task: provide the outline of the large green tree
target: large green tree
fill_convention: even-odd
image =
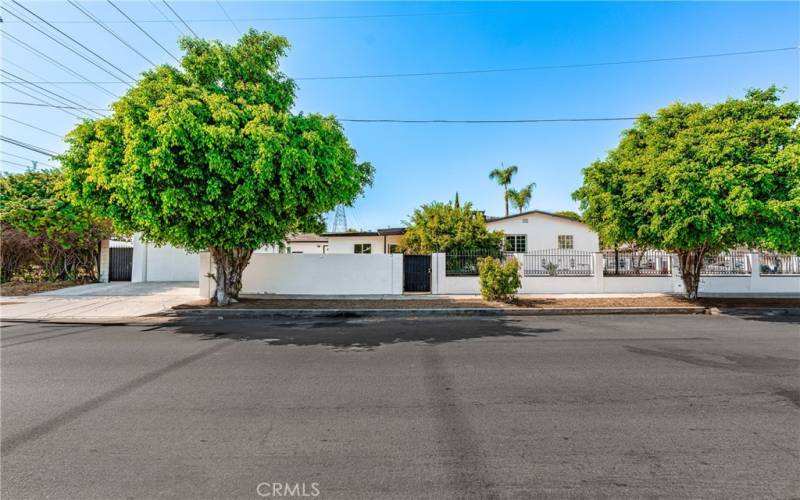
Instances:
[[[111,233],[111,223],[96,216],[94,212],[71,203],[60,189],[61,173],[58,169],[31,171],[0,176],[0,225],[2,229],[2,278],[7,279],[17,272],[22,265],[29,264],[39,269],[47,280],[90,278],[97,278],[96,260],[98,256],[100,240],[108,238]]]
[[[749,90],[744,99],[732,99],[713,105],[675,103],[658,111],[654,116],[642,115],[631,129],[624,131],[619,145],[605,159],[594,163],[584,170],[584,184],[573,196],[580,202],[585,222],[597,230],[605,244],[635,243],[640,246],[666,249],[677,253],[686,294],[691,298],[696,298],[704,257],[708,254],[740,246],[789,251],[800,251],[800,133],[797,126],[800,115],[798,102],[780,103],[780,91],[772,87],[764,90]]]
[[[66,169],[67,184],[75,200],[108,216],[123,230],[141,232],[145,238],[158,244],[167,243],[195,251],[208,250],[216,265],[214,302],[223,305],[235,300],[241,288],[241,276],[255,248],[284,241],[287,234],[319,227],[321,215],[339,204],[351,203],[373,179],[373,166],[359,161],[335,117],[290,112],[295,99],[295,83],[279,71],[279,61],[290,45],[284,37],[249,30],[234,46],[196,38],[182,38],[179,43],[184,52],[179,69],[164,64],[144,73],[132,89],[112,106],[112,116],[82,123],[66,137],[70,149],[60,158]]]
[[[407,224],[406,231],[401,244],[408,252],[424,254],[438,252],[446,252],[465,251],[479,249],[500,249],[503,242],[503,233],[498,231],[489,231],[482,213],[473,209],[472,204],[468,202],[458,206],[448,203],[434,202],[422,206],[414,211]]]

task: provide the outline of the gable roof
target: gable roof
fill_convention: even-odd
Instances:
[[[533,210],[529,211],[515,214],[511,214],[507,216],[502,216],[498,217],[488,216],[485,217],[487,223],[495,222],[514,218],[527,216],[534,215],[542,215],[554,217],[580,224],[585,226],[586,224],[571,217],[557,214],[549,212],[538,210]]]

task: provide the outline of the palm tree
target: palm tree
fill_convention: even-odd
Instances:
[[[496,180],[498,184],[504,188],[505,214],[507,217],[509,214],[509,205],[508,186],[510,185],[513,175],[518,172],[518,167],[514,165],[504,168],[501,163],[501,168],[492,170],[489,175],[489,178]]]
[[[508,191],[508,197],[514,207],[518,209],[519,213],[522,213],[525,208],[529,205],[532,198],[533,189],[536,187],[536,183],[531,183],[519,190],[512,189]]]

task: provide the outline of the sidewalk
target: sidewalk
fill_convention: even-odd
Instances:
[[[173,306],[198,300],[198,288],[196,283],[141,283],[116,282],[112,283],[96,283],[72,287],[26,296],[3,296],[0,300],[0,319],[44,320],[89,320],[104,321],[146,317],[171,312]]]

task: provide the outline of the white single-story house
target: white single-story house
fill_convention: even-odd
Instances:
[[[516,253],[525,253],[539,250],[566,249],[584,252],[599,252],[599,236],[586,225],[571,218],[537,210],[501,217],[485,217],[489,230],[501,230],[505,234],[507,250]],[[107,241],[101,250],[101,278],[105,280],[158,281],[198,281],[199,255],[169,245],[157,246],[143,240],[137,235],[133,237],[132,250],[110,249]],[[291,235],[283,246],[270,246],[259,249],[254,253],[322,254],[391,254],[400,252],[400,243],[406,228],[397,227],[366,231],[356,231],[340,233],[326,233],[319,235],[303,233]]]
[[[316,254],[328,253],[328,239],[324,236],[308,233],[297,233],[289,236],[283,247],[270,245],[256,251],[258,253],[267,253]]]
[[[374,231],[354,231],[339,233],[324,233],[322,236],[328,239],[328,253],[343,254],[383,254],[400,253],[400,240],[405,232],[405,228],[387,228]]]
[[[499,230],[504,232],[506,240],[506,250],[517,253],[550,249],[569,249],[588,252],[600,251],[598,235],[585,224],[572,218],[538,210],[533,210],[502,217],[486,217],[487,227],[491,230]],[[375,231],[335,233],[326,233],[321,236],[328,239],[328,253],[399,253],[399,245],[405,228],[388,228]]]

